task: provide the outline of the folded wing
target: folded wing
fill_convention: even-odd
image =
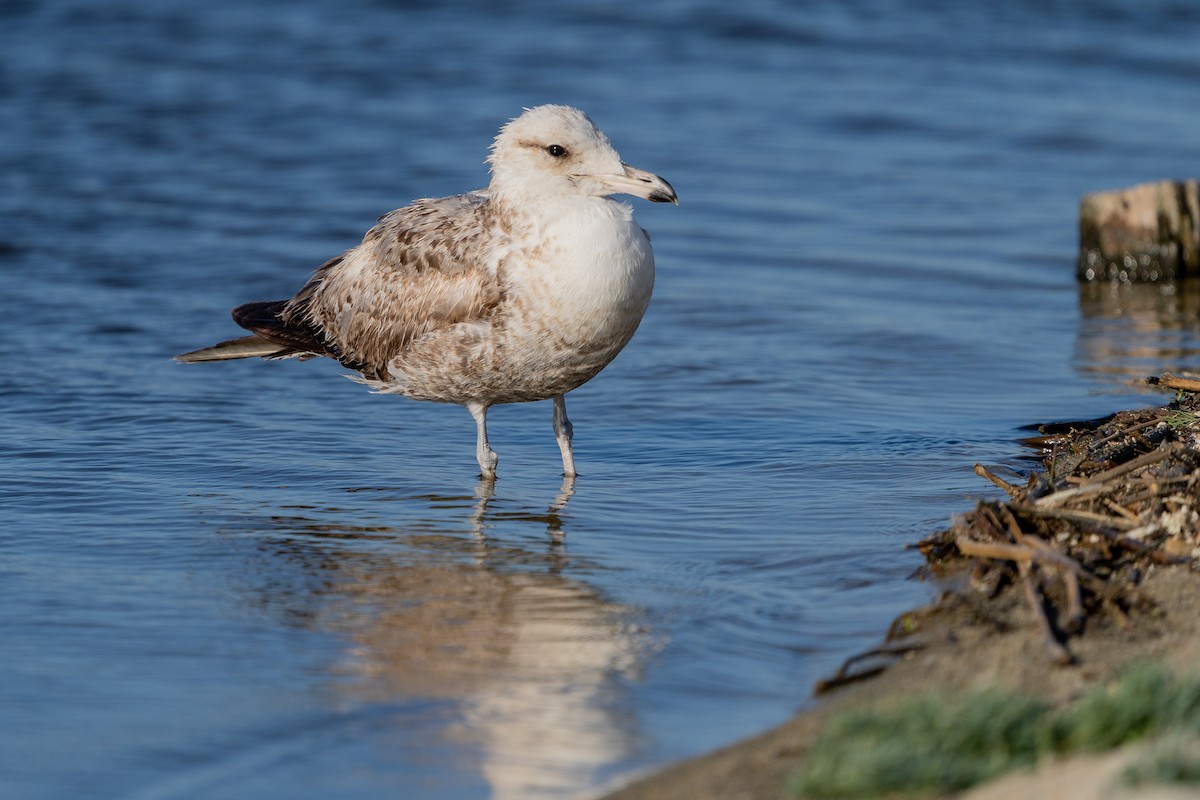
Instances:
[[[366,235],[360,245],[321,266],[302,290],[289,301],[245,304],[234,310],[235,321],[262,339],[278,344],[280,349],[268,357],[327,355],[372,379],[387,381],[388,364],[420,336],[458,324],[488,318],[503,298],[496,264],[486,259],[494,231],[485,194],[476,193],[433,200],[421,200],[386,215]]]

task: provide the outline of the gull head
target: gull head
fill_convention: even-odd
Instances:
[[[571,107],[559,105],[543,105],[528,109],[503,127],[493,143],[488,161],[492,172],[490,191],[504,195],[522,195],[526,197],[575,196],[604,197],[615,194],[633,195],[654,202],[678,203],[675,192],[667,181],[658,176],[623,163],[608,139],[584,112]]]

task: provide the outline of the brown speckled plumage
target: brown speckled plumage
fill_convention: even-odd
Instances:
[[[562,396],[596,375],[630,341],[647,306],[653,283],[653,260],[647,235],[633,220],[629,207],[606,198],[611,193],[634,193],[657,202],[675,202],[674,192],[664,180],[623,164],[607,140],[583,113],[563,106],[542,106],[528,111],[501,130],[490,157],[494,179],[486,190],[439,199],[423,199],[383,216],[356,247],[324,264],[291,300],[244,304],[233,311],[235,321],[255,335],[179,356],[186,362],[257,356],[273,359],[327,355],[361,374],[362,380],[377,391],[467,406],[478,422],[477,456],[484,476],[494,477],[496,458],[487,443],[485,417],[490,405],[555,398],[555,428],[567,475],[574,475],[570,425]]]

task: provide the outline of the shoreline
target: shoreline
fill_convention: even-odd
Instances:
[[[848,660],[840,675],[818,683],[815,702],[778,727],[707,754],[672,764],[602,796],[606,800],[792,800],[804,796],[791,788],[809,753],[833,718],[844,712],[879,711],[911,698],[1003,690],[1061,709],[1091,689],[1109,685],[1134,664],[1158,664],[1179,675],[1194,674],[1200,664],[1200,578],[1194,557],[1200,554],[1200,438],[1200,384],[1168,375],[1149,381],[1180,392],[1169,406],[1120,412],[1102,420],[1041,426],[1042,435],[1021,443],[1043,450],[1043,466],[1031,473],[1025,486],[1010,484],[980,466],[976,470],[1006,492],[1008,500],[980,500],[975,509],[955,516],[951,526],[914,545],[926,556],[926,577],[940,582],[945,591],[934,603],[900,614],[877,649]],[[1020,784],[1020,795],[1123,798],[1194,796],[1196,790],[1156,785],[1131,789],[1110,785],[1132,752],[1126,747],[1108,754],[1055,758],[1030,771],[1011,773],[963,792],[946,791],[941,796],[1002,797]],[[1070,792],[1050,787],[1066,779]],[[1094,780],[1066,778],[1077,772]]]

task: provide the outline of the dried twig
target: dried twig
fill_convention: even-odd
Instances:
[[[1046,561],[1079,577],[1089,580],[1095,580],[1094,576],[1074,559],[1068,555],[1057,550],[1039,537],[1024,535],[1015,516],[1007,506],[1001,506],[1001,510],[1005,513],[1009,529],[1017,541],[1035,551],[1037,559]]]
[[[1113,479],[1138,470],[1142,468],[1166,459],[1181,452],[1185,447],[1179,442],[1172,442],[1132,460],[1090,477],[1085,485],[1105,483]]]
[[[1019,569],[1025,595],[1043,638],[1043,645],[1052,663],[1056,665],[1062,666],[1071,664],[1074,660],[1071,654],[1056,637],[1046,613],[1040,596],[1032,580],[1032,567],[1027,563],[1019,563]]]
[[[1172,555],[1159,548],[1154,547],[1136,539],[1101,528],[1097,528],[1095,532],[1102,535],[1109,541],[1135,553],[1146,557],[1158,564],[1185,564],[1193,561],[1189,557]]]
[[[1034,505],[1038,507],[1051,508],[1062,504],[1068,501],[1101,493],[1111,489],[1112,485],[1105,483],[1090,483],[1085,485],[1064,489],[1042,497],[1034,501]]]
[[[997,476],[981,464],[976,463],[974,467],[975,474],[985,478],[1004,491],[1011,497],[1016,497],[1025,492],[1022,488],[1014,484],[1008,482]]]
[[[1026,564],[1036,556],[1030,548],[1019,545],[980,542],[969,537],[964,532],[960,532],[955,540],[960,552],[967,556],[1007,560]]]
[[[1064,570],[1061,574],[1066,589],[1067,599],[1067,608],[1066,619],[1063,629],[1068,633],[1076,633],[1083,627],[1084,615],[1081,592],[1079,580],[1076,574],[1070,571]]]
[[[1104,499],[1104,506],[1115,513],[1128,520],[1135,523],[1140,524],[1140,520],[1137,514],[1124,506],[1111,499]]]
[[[1134,434],[1157,425],[1162,421],[1161,417],[1156,416],[1155,418],[1124,428],[1118,430],[1112,434],[1101,439],[1096,440],[1091,447],[1097,447],[1125,436]]]
[[[868,650],[846,659],[838,670],[829,678],[817,681],[814,687],[814,694],[819,696],[837,688],[869,678],[879,674],[886,669],[890,661],[862,668],[855,672],[850,671],[853,665],[871,658],[894,661],[908,653],[918,651],[926,647],[925,643],[915,642]]]
[[[1017,543],[1030,549],[1034,555],[1034,562],[1043,561],[1051,563],[1055,568],[1064,586],[1067,597],[1067,610],[1064,631],[1071,633],[1078,631],[1082,625],[1084,616],[1079,579],[1081,575],[1090,580],[1094,580],[1093,576],[1076,561],[1068,556],[1057,551],[1039,537],[1025,534],[1022,530],[1019,522],[1007,505],[999,505],[1000,511],[1004,513],[1007,530]]]
[[[1090,512],[1072,509],[1042,508],[1032,505],[1014,505],[1013,510],[1018,513],[1041,518],[1057,519],[1081,525],[1124,531],[1134,528],[1138,524],[1120,517],[1116,517]]]

